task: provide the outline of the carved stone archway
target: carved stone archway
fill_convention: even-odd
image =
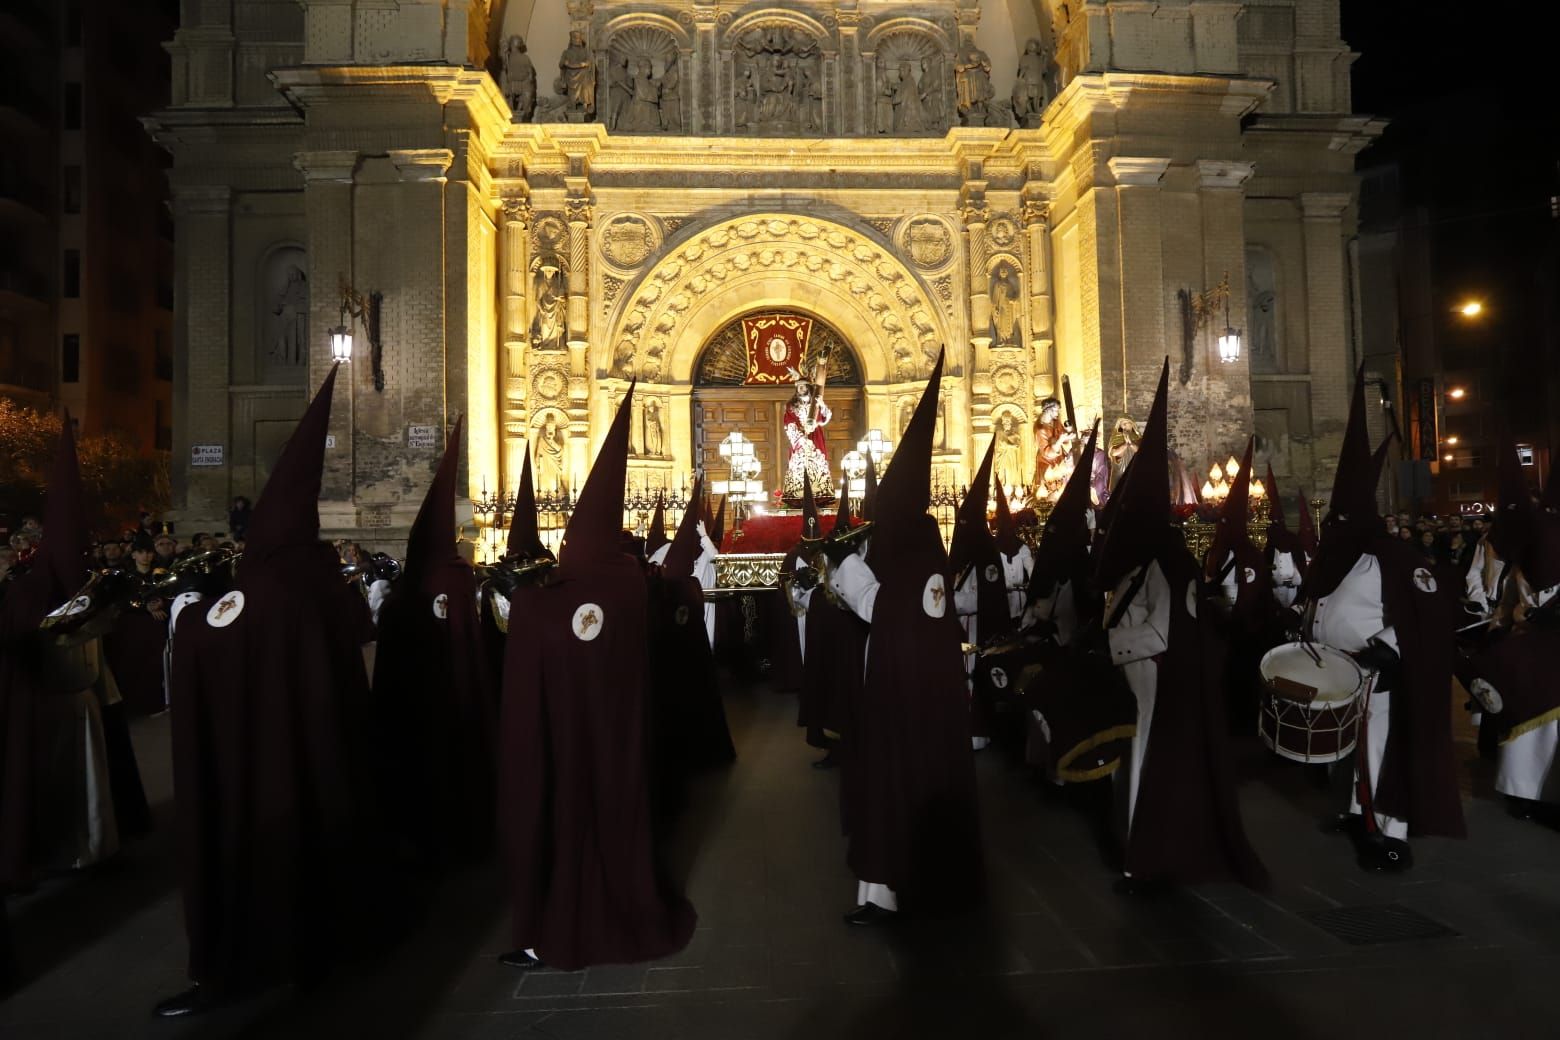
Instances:
[[[889,248],[862,230],[815,216],[771,212],[723,219],[668,247],[623,296],[608,324],[612,334],[594,367],[612,383],[637,377],[641,391],[665,397],[673,423],[669,441],[680,455],[690,443],[688,396],[698,354],[712,336],[735,317],[758,310],[794,308],[812,313],[834,327],[855,348],[865,382],[867,423],[889,430],[895,420],[897,399],[927,377],[942,344],[958,342],[948,328],[946,315],[908,265]],[[962,380],[953,375],[944,381],[948,393],[960,394]],[[967,435],[962,422],[948,432],[961,444]],[[605,430],[606,413],[591,428]]]

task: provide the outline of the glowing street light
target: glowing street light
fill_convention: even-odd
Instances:
[[[1446,437],[1445,442],[1449,445],[1454,446],[1458,444],[1460,439],[1455,435]]]
[[[1462,400],[1466,395],[1467,391],[1461,387],[1457,387],[1449,390],[1447,396],[1453,400]]]
[[[1475,318],[1482,314],[1483,310],[1483,305],[1481,301],[1477,300],[1470,300],[1458,306],[1458,311],[1464,318]]]
[[[1448,463],[1453,463],[1456,457],[1452,454],[1448,453],[1443,456],[1443,460]]]

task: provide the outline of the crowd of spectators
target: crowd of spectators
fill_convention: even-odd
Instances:
[[[1440,565],[1452,566],[1465,573],[1472,561],[1475,547],[1488,528],[1488,520],[1479,516],[1417,516],[1405,510],[1386,516],[1385,520],[1389,533],[1413,544],[1426,559]]]

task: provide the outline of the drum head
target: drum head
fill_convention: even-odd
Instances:
[[[1264,656],[1260,665],[1260,673],[1264,682],[1274,695],[1287,700],[1323,707],[1347,702],[1357,695],[1363,683],[1363,672],[1350,656],[1333,648],[1317,644],[1289,643],[1275,647]]]

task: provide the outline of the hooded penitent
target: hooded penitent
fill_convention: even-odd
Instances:
[[[1058,585],[1064,582],[1073,582],[1075,598],[1081,593],[1080,585],[1093,585],[1078,579],[1090,577],[1089,549],[1090,541],[1087,512],[1090,507],[1091,476],[1094,456],[1097,449],[1098,427],[1097,421],[1085,445],[1082,455],[1047,518],[1036,550],[1028,593],[1029,602],[1050,597]],[[1094,597],[1086,596],[1076,600],[1081,617],[1095,616],[1085,607]]]
[[[871,521],[875,515],[878,486],[876,467],[870,455],[866,459],[863,496],[858,512],[863,521]]]
[[[949,553],[948,569],[954,584],[955,606],[968,641],[979,645],[999,636],[1012,627],[1006,590],[1006,573],[986,518],[995,443],[993,438],[975,474],[957,515]],[[976,668],[975,655],[965,655],[966,667],[972,670],[973,692],[971,708],[971,730],[976,737],[991,736],[995,699],[1000,693],[991,685],[987,670]]]
[[[1158,660],[1150,718],[1137,720],[1140,736],[1147,725],[1140,781],[1124,857],[1125,872],[1139,881],[1161,880],[1187,884],[1232,877],[1251,885],[1265,885],[1266,873],[1246,837],[1237,805],[1235,774],[1229,758],[1223,679],[1224,650],[1215,631],[1197,561],[1190,554],[1179,531],[1169,525],[1168,466],[1168,363],[1167,359],[1136,457],[1111,500],[1118,510],[1101,549],[1099,569],[1104,588],[1116,587],[1137,567],[1159,566],[1168,588],[1168,628],[1165,650]]]
[[[669,542],[665,530],[664,500],[662,494],[658,491],[656,499],[656,506],[647,533],[644,546],[644,553],[647,558],[651,556],[662,546]]]
[[[861,688],[867,626],[847,608],[835,602],[824,589],[815,589],[809,599],[805,622],[806,648],[798,702],[798,725],[804,728],[808,745],[818,748],[831,748],[847,728],[846,717]],[[811,552],[822,536],[822,527],[816,524],[816,510],[809,477],[804,475],[803,509],[804,513],[802,552]],[[848,489],[844,489],[831,533],[849,528]],[[808,516],[815,524],[809,529]]]
[[[1364,555],[1372,555],[1380,572],[1379,585],[1384,622],[1396,635],[1400,669],[1392,684],[1388,733],[1372,799],[1375,812],[1407,821],[1410,835],[1429,834],[1458,837],[1465,834],[1451,729],[1451,704],[1446,692],[1451,687],[1457,590],[1436,577],[1413,545],[1388,535],[1376,510],[1375,495],[1384,451],[1370,452],[1366,439],[1362,367],[1358,376],[1330,504],[1317,554],[1306,577],[1303,596],[1317,600],[1334,592]]]
[[[481,854],[492,846],[498,679],[479,619],[475,571],[456,551],[455,500],[462,423],[458,420],[411,530],[403,573],[381,608],[373,684],[376,710],[386,726],[383,785],[395,810],[395,822],[425,863],[457,860]]]
[[[947,559],[936,522],[929,514],[931,452],[943,363],[940,357],[877,492],[866,562],[879,584],[871,621],[871,639],[859,707],[850,712],[845,735],[842,789],[851,870],[859,880],[894,887],[903,906],[969,903],[980,894],[983,876],[965,677]]]
[[[516,559],[534,559],[553,556],[540,539],[538,517],[530,456],[528,451],[524,457],[520,482],[506,547],[508,557]]]
[[[997,549],[1006,557],[1011,558],[1021,551],[1023,542],[1018,533],[1018,527],[1010,508],[1007,495],[999,479],[993,477],[993,482],[996,505],[995,509],[994,536]]]
[[[1522,568],[1531,587],[1536,590],[1546,589],[1560,583],[1560,481],[1552,467],[1534,518],[1533,536],[1522,559]]]
[[[1498,502],[1493,524],[1486,539],[1503,562],[1516,563],[1524,557],[1532,540],[1538,519],[1514,444],[1506,431],[1502,430],[1498,443]]]
[[[642,565],[619,550],[633,389],[623,398],[567,526],[553,582],[516,590],[503,678],[499,806],[515,946],[534,949],[547,964],[563,969],[655,959],[681,949],[691,936],[696,918],[691,906],[658,877],[652,845],[645,726],[649,693],[647,591]]]
[[[1270,465],[1267,470],[1266,487],[1270,510],[1265,555],[1270,568],[1277,552],[1289,554],[1299,575],[1303,578],[1307,568],[1307,559],[1299,533],[1287,527],[1280,490]]]
[[[71,422],[68,414],[62,423],[61,438],[49,476],[44,516],[44,540],[28,571],[12,581],[0,604],[0,889],[31,884],[35,833],[34,816],[41,793],[34,790],[37,717],[41,699],[53,691],[43,669],[44,638],[38,628],[47,614],[64,604],[81,588],[88,575],[87,554],[89,542],[81,483]]]
[[[1227,567],[1234,579],[1236,591],[1232,619],[1245,637],[1252,637],[1261,632],[1272,612],[1273,601],[1271,573],[1266,558],[1249,537],[1249,504],[1254,438],[1249,438],[1241,466],[1218,517],[1214,538],[1205,562],[1205,575],[1211,579],[1220,579]]]
[[[1301,491],[1296,493],[1298,517],[1297,534],[1300,546],[1307,558],[1307,569],[1309,566],[1309,560],[1314,558],[1318,548],[1318,540],[1310,509]]]
[[[225,994],[287,980],[316,977],[350,945],[376,943],[397,917],[386,913],[389,877],[376,789],[373,705],[360,647],[372,635],[365,600],[342,579],[336,553],[319,539],[317,506],[336,369],[332,370],[296,427],[254,508],[245,555],[232,593],[182,611],[177,627],[171,691],[172,736],[179,866],[190,952],[190,977],[210,990]]]

